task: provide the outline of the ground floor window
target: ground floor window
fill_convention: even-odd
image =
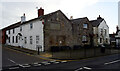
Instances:
[[[36,44],[40,43],[39,42],[39,36],[36,36]]]
[[[100,43],[102,43],[102,38],[100,38]]]
[[[108,39],[106,37],[106,43],[108,43]]]
[[[32,40],[32,36],[30,36],[30,44],[32,44],[33,38]]]
[[[18,36],[16,36],[16,43],[18,43]]]
[[[12,42],[14,43],[14,35],[12,38]]]
[[[27,44],[27,37],[24,37],[24,43]]]
[[[8,41],[10,44],[10,37],[8,37]]]

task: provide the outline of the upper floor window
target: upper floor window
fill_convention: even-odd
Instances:
[[[22,27],[20,25],[20,31],[22,31]]]
[[[87,29],[88,28],[88,24],[84,23],[83,26],[83,28]]]
[[[105,33],[105,37],[107,35],[107,31],[108,30],[104,29]]]
[[[103,29],[101,29],[101,36],[103,36]]]
[[[33,27],[33,23],[30,23],[30,29],[34,28]]]
[[[8,32],[10,35],[10,30]]]
[[[32,40],[33,40],[31,35],[30,38],[30,44],[32,44]]]
[[[13,35],[15,32],[14,27],[13,29]]]

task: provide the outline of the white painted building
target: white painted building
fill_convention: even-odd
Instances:
[[[115,37],[116,39],[116,47],[120,47],[120,30]]]
[[[43,23],[43,19],[40,17],[27,21],[26,20],[25,14],[21,17],[21,21],[12,25],[8,26],[8,31],[7,29],[6,34],[8,37],[7,41],[6,39],[6,44],[14,46],[18,46],[29,49],[33,50],[37,50],[38,45],[40,47],[41,45],[40,51],[44,51],[44,38],[43,27],[44,27]]]
[[[93,34],[97,36],[94,38],[94,40],[95,46],[107,44],[110,44],[109,32],[109,28],[105,20],[99,16],[97,19],[98,20],[95,20],[91,21],[91,23],[93,27]]]
[[[116,40],[116,47],[120,47],[120,31],[118,26],[116,27],[117,29],[115,38]]]

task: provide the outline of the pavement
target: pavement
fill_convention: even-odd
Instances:
[[[2,47],[5,47],[9,49],[11,49],[18,52],[22,52],[28,55],[33,55],[39,57],[47,58],[47,59],[52,57],[52,53],[48,52],[40,52],[39,56],[37,51],[24,48],[12,46],[5,45]]]

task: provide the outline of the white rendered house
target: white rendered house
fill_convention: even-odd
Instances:
[[[120,31],[118,26],[117,25],[116,37],[115,35],[116,46],[117,48],[120,47]]]
[[[95,46],[107,44],[110,44],[109,29],[109,28],[106,22],[103,18],[100,17],[100,14],[98,18],[96,19],[98,20],[95,20],[91,21],[92,27],[93,25],[93,34],[97,36],[94,38],[94,40]]]
[[[26,20],[25,14],[21,17],[21,21],[12,25],[8,26],[7,29],[9,30],[6,30],[6,34],[8,37],[7,41],[6,39],[6,44],[14,46],[18,46],[29,49],[33,50],[37,50],[38,47],[40,47],[40,51],[44,51],[44,37],[43,28],[44,26],[42,17],[40,17],[27,21]],[[44,13],[40,14],[41,15]]]

